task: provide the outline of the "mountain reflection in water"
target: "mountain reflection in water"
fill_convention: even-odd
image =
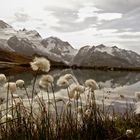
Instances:
[[[140,81],[140,74],[139,72],[119,71],[104,71],[84,69],[81,70],[79,69],[74,70],[70,69],[54,69],[49,72],[49,74],[53,75],[53,76],[55,79],[55,81],[61,76],[68,73],[72,74],[77,80],[79,84],[84,84],[84,82],[88,79],[93,79],[98,83],[107,83],[107,81],[110,81],[110,88],[114,88],[123,86],[127,85],[131,85],[136,83]],[[22,79],[28,83],[29,84],[33,78],[34,76],[34,72],[32,72],[30,68],[26,68],[18,67],[17,68],[7,69],[0,69],[0,73],[4,73],[5,75],[9,76],[12,81],[14,81],[18,79]]]
[[[98,103],[102,105],[102,99],[106,99],[106,104],[111,104],[115,106],[119,106],[120,107],[127,103],[126,102],[126,101],[130,103],[130,104],[134,104],[133,100],[135,99],[134,94],[136,91],[140,91],[140,73],[138,72],[132,72],[124,71],[126,72],[116,71],[104,71],[87,70],[73,69],[75,70],[69,69],[54,69],[49,72],[54,78],[54,87],[56,94],[57,97],[65,98],[66,100],[67,96],[67,95],[61,88],[56,85],[56,83],[59,77],[64,75],[65,74],[72,74],[77,82],[78,83],[83,85],[86,80],[89,79],[94,79],[98,84],[100,88],[96,93],[96,98]],[[32,88],[32,85],[34,77],[34,72],[33,72],[29,69],[23,69],[23,72],[21,69],[17,69],[17,71],[16,68],[12,71],[12,69],[6,70],[0,70],[0,73],[4,73],[5,74],[9,77],[10,81],[15,81],[19,79],[21,79],[25,81],[26,86],[29,92]],[[38,85],[41,75],[40,73],[37,78],[36,85],[37,93],[40,90]],[[25,97],[25,93],[21,92],[20,91],[20,95],[24,98]],[[5,94],[1,94],[0,97],[1,97]],[[127,97],[123,99],[121,97]]]

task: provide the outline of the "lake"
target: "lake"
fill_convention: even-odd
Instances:
[[[96,100],[97,104],[102,105],[104,102],[105,106],[110,106],[115,108],[115,110],[120,112],[125,110],[125,108],[132,108],[136,101],[135,92],[140,91],[140,73],[138,72],[134,72],[122,71],[124,72],[116,71],[112,71],[86,70],[74,69],[76,70],[68,69],[54,69],[49,72],[54,78],[55,79],[54,86],[56,98],[67,100],[67,93],[66,89],[62,89],[56,85],[56,81],[57,81],[59,77],[69,73],[70,74],[72,74],[76,82],[83,85],[86,80],[89,79],[93,79],[98,83],[99,87],[99,89],[95,91]],[[25,82],[28,92],[31,92],[32,88],[32,84],[34,79],[34,74],[33,72],[27,69],[14,70],[10,69],[8,70],[1,70],[0,73],[5,73],[3,74],[9,75],[10,81],[15,81],[19,79],[23,79]],[[41,75],[38,75],[35,87],[36,92],[37,94],[40,90],[40,89],[38,85]],[[24,99],[26,96],[25,91],[18,89],[17,93]],[[5,91],[1,86],[1,91],[0,98],[5,98],[6,96]]]

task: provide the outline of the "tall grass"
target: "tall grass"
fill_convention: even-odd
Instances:
[[[24,100],[19,97],[14,97],[11,91],[10,82],[8,82],[7,91],[7,98],[5,103],[1,105],[0,116],[0,139],[3,140],[59,140],[103,140],[140,139],[140,116],[134,114],[133,109],[131,110],[127,108],[123,113],[116,113],[112,107],[112,110],[108,109],[105,110],[104,103],[102,109],[96,102],[95,91],[98,87],[97,83],[91,79],[86,81],[84,86],[78,85],[73,79],[72,75],[68,74],[70,75],[65,75],[59,79],[58,86],[64,89],[68,96],[68,100],[61,99],[57,99],[55,95],[55,90],[53,82],[54,82],[50,75],[44,76],[39,83],[42,89],[46,94],[47,100],[41,94],[37,94],[34,98],[35,92],[36,76],[33,85],[33,89],[30,94],[25,87],[23,80],[20,86],[25,92],[29,101],[29,102],[25,104]],[[43,66],[43,70],[47,65],[40,64],[35,62],[33,63],[38,65],[36,65],[35,70],[40,70]],[[50,94],[53,94],[52,99],[50,98]],[[9,93],[11,93],[11,98],[9,98]],[[83,100],[82,95],[84,95],[84,103]],[[5,108],[1,107],[5,104]],[[59,105],[61,101],[61,106]],[[29,93],[31,96],[30,98]],[[44,58],[43,61],[44,64]]]

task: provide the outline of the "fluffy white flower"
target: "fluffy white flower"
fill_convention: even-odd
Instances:
[[[135,96],[139,99],[140,99],[140,92],[135,92]]]
[[[74,98],[75,97],[76,98],[77,96],[78,100],[80,96],[79,95],[85,91],[84,87],[80,85],[77,85],[71,89],[69,93],[69,98]],[[78,94],[77,95],[77,93],[78,93]]]
[[[70,74],[65,74],[64,77],[67,81],[68,80],[73,79],[73,76]]]
[[[20,88],[24,87],[24,83],[25,84],[23,80],[20,79],[16,81],[16,86]]]
[[[93,90],[93,91],[99,88],[95,80],[91,79],[85,81],[85,85]]]
[[[4,74],[0,74],[0,82],[5,82],[6,80],[6,76]]]
[[[128,138],[132,138],[133,134],[133,131],[129,129],[127,130],[126,131],[126,135]]]
[[[91,115],[91,111],[92,110],[88,109],[85,111],[85,115],[88,117],[92,116]]]
[[[47,87],[51,84],[49,83],[53,83],[54,79],[51,75],[43,75],[39,82],[39,85],[44,88],[49,88]]]
[[[6,89],[11,91],[12,93],[16,91],[17,87],[16,88],[16,83],[14,82],[8,82],[10,83],[6,83],[4,86],[5,89],[6,87]]]
[[[65,79],[66,78],[60,77],[57,82],[57,85],[61,87],[67,88],[69,86],[69,82]]]
[[[30,62],[31,68],[35,71],[40,70],[46,72],[48,72],[50,69],[50,63],[46,58],[40,57],[35,57],[33,61],[34,62]]]
[[[43,75],[41,79],[44,83],[45,82],[53,83],[54,79],[51,75]]]
[[[82,93],[86,90],[85,89],[82,85],[76,85],[73,90],[77,91],[76,92]]]

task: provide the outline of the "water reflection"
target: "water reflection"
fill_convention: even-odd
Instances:
[[[109,88],[113,88],[127,86],[132,85],[140,81],[140,73],[136,72],[132,72],[110,71],[85,70],[81,69],[83,70],[78,69],[74,70],[70,69],[54,69],[49,72],[49,74],[53,75],[55,82],[61,76],[62,76],[65,74],[69,73],[73,75],[79,84],[84,84],[84,82],[88,79],[95,79],[95,81],[99,84],[101,88],[105,88],[105,87]],[[30,70],[32,69],[28,68],[24,68],[18,67],[20,68],[8,69],[4,70],[0,70],[0,73],[4,73],[5,74],[9,77],[10,81],[15,81],[19,79],[23,79],[25,81],[26,85],[30,85],[34,77],[35,73]],[[38,75],[38,79],[41,75],[41,73],[39,77]],[[56,82],[55,85],[56,87]]]
[[[66,90],[62,90],[61,88],[56,85],[56,82],[60,76],[64,76],[63,75],[68,73],[73,75],[77,83],[82,84],[88,79],[95,79],[99,85],[100,86],[100,90],[96,91],[96,99],[98,104],[102,104],[103,99],[106,105],[112,105],[116,107],[120,106],[119,107],[119,111],[125,104],[126,106],[126,102],[129,102],[129,104],[134,104],[133,100],[135,99],[134,95],[135,91],[140,91],[140,73],[136,72],[130,72],[110,71],[104,71],[86,70],[82,70],[78,69],[74,70],[70,69],[54,69],[49,72],[54,78],[55,83],[54,84],[55,91],[57,97],[61,97],[62,98],[67,99],[67,95]],[[15,81],[19,79],[20,79],[24,80],[27,88],[30,93],[31,93],[34,76],[34,73],[29,69],[23,69],[23,71],[20,69],[16,70],[15,68],[13,71],[9,69],[10,70],[0,71],[0,72],[5,74],[10,77],[10,81]],[[37,94],[40,90],[39,85],[38,85],[41,75],[38,75],[36,83],[36,92]],[[25,91],[23,91],[19,90],[19,94],[22,98],[26,98]],[[1,93],[0,97],[5,97],[4,91],[1,91]]]
[[[105,84],[103,85],[107,87],[110,86],[110,88],[115,88],[121,86],[127,85],[131,85],[138,82],[139,80],[140,82],[140,73],[136,72],[126,72],[122,71],[124,72],[116,71],[102,71],[86,70],[73,70],[73,72],[75,76],[79,82],[79,83],[83,84],[85,80],[92,78],[96,81],[102,85],[104,83],[106,83],[106,86]],[[108,84],[109,82],[110,84],[110,85]]]

